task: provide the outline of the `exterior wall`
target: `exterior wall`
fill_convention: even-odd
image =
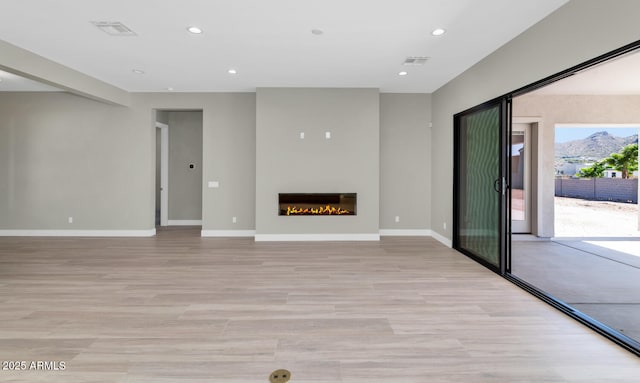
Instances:
[[[453,166],[453,115],[464,110],[525,86],[541,79],[638,40],[636,15],[640,13],[640,2],[633,0],[624,0],[613,2],[605,2],[598,0],[573,0],[568,3],[436,91],[432,96],[433,125],[432,136],[432,179],[439,181],[432,184],[432,231],[448,239],[452,238],[451,228],[453,202],[451,193],[453,181],[451,170]],[[553,161],[551,157],[551,175],[546,182],[545,187],[553,199]],[[537,235],[550,236],[553,232],[553,225],[549,230],[541,221],[537,226],[543,230]],[[546,131],[539,131],[539,142],[553,142],[553,137],[549,138]],[[540,174],[545,174],[541,166]],[[442,228],[447,223],[447,229]]]
[[[578,198],[592,200],[638,203],[638,179],[622,179],[604,178],[582,179],[567,179],[557,178],[555,181],[555,196]]]

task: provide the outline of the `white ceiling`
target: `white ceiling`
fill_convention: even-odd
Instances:
[[[166,91],[169,87],[179,92],[194,91],[254,91],[256,87],[374,87],[386,92],[432,92],[564,4],[568,0],[377,0],[55,0],[22,0],[3,2],[0,14],[0,39],[28,50],[128,91]],[[112,37],[97,29],[90,21],[120,21],[138,34],[134,37]],[[407,56],[427,56],[431,59],[423,66],[402,66]],[[200,35],[189,34],[185,29],[194,24],[205,31]],[[435,28],[445,28],[447,33],[439,37],[430,35]],[[323,35],[311,34],[312,29],[322,29]],[[228,75],[229,68],[237,69],[238,75]],[[133,73],[133,69],[144,70],[143,75]],[[410,73],[406,76],[397,76],[403,70]]]
[[[571,94],[576,95],[636,95],[640,94],[640,51],[635,51],[615,59],[585,70],[577,74],[549,85],[534,92],[535,94],[554,95],[552,94],[565,95]]]

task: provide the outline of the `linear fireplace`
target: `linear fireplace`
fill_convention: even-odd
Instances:
[[[357,193],[279,193],[279,203],[278,214],[282,216],[321,215],[357,215]]]

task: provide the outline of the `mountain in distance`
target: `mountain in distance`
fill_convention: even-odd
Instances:
[[[582,157],[596,160],[600,160],[620,151],[624,147],[634,143],[638,143],[638,136],[637,134],[626,137],[619,137],[612,135],[605,131],[601,131],[593,134],[583,139],[574,140],[562,143],[555,143],[555,158],[561,158]]]

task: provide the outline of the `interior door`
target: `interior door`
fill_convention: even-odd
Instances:
[[[506,177],[509,139],[507,133],[509,110],[510,104],[505,100],[497,100],[458,114],[454,116],[454,222],[453,247],[470,256],[497,272],[504,272],[506,268],[506,256],[508,236],[507,215],[507,190]]]

